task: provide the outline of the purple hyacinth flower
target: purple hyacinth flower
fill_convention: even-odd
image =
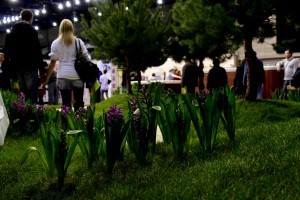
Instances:
[[[122,110],[121,108],[117,108],[116,105],[112,105],[109,109],[107,113],[107,121],[109,125],[111,125],[116,121],[118,120],[119,121],[123,122],[124,120],[124,119],[123,115]]]

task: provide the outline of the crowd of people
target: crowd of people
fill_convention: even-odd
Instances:
[[[43,58],[37,31],[32,27],[33,17],[32,11],[28,9],[21,10],[21,21],[15,24],[5,40],[5,47],[0,54],[0,63],[1,67],[0,74],[0,87],[4,90],[15,90],[24,93],[25,100],[34,103],[44,104],[43,98],[46,93],[45,82],[48,64]],[[56,71],[53,71],[49,80],[48,85],[49,104],[58,104],[58,94],[56,84]]]
[[[21,21],[15,24],[5,40],[5,47],[0,53],[0,88],[4,90],[16,90],[25,94],[25,100],[34,103],[44,104],[43,98],[46,93],[46,85],[48,92],[48,104],[58,104],[58,97],[61,96],[62,104],[69,107],[73,106],[75,111],[84,106],[83,95],[84,97],[84,83],[79,77],[74,67],[74,61],[76,57],[75,41],[78,40],[81,47],[83,56],[87,59],[91,60],[88,51],[83,41],[75,36],[73,23],[68,19],[62,20],[59,27],[59,35],[52,43],[49,55],[50,59],[50,63],[44,62],[37,31],[32,27],[33,17],[33,12],[29,9],[25,9],[21,11]],[[102,83],[101,92],[107,93],[107,84]],[[100,72],[98,82],[103,79]],[[104,100],[103,94],[101,99]]]
[[[32,11],[28,9],[21,10],[21,21],[15,24],[12,29],[10,34],[6,37],[4,50],[0,54],[0,88],[4,90],[11,90],[16,88],[12,83],[17,83],[17,87],[19,91],[25,94],[26,100],[30,100],[33,103],[43,103],[43,96],[45,95],[46,85],[48,86],[48,104],[57,104],[59,93],[62,97],[62,105],[72,107],[76,110],[84,106],[83,95],[84,97],[84,83],[79,77],[74,67],[74,61],[76,57],[75,41],[79,41],[81,47],[83,56],[89,60],[91,59],[87,49],[83,41],[75,36],[73,23],[68,19],[62,20],[59,27],[59,36],[51,43],[51,49],[49,54],[50,60],[49,64],[44,62],[37,31],[32,27],[33,15]],[[220,66],[220,62],[219,58],[213,59],[213,66],[208,73],[206,88],[204,85],[204,76],[203,67],[197,66],[196,61],[186,55],[183,59],[185,63],[181,71],[175,68],[169,70],[168,75],[165,71],[162,75],[153,73],[150,80],[181,80],[181,87],[186,89],[186,92],[193,94],[203,91],[207,93],[215,89],[218,89],[227,85],[228,81],[226,70]],[[237,95],[244,97],[247,91],[247,85],[250,84],[254,87],[256,98],[263,98],[262,90],[264,81],[264,70],[262,61],[258,59],[255,51],[252,50],[245,53],[245,57],[240,63],[236,70],[236,75],[234,81],[234,88]],[[285,54],[286,58],[280,61],[276,64],[278,71],[284,68],[284,79],[283,90],[286,97],[287,94],[287,88],[295,78],[294,76],[299,67],[299,59],[293,57],[293,53],[291,49],[286,49]],[[108,70],[107,66],[101,68],[98,78],[100,85],[98,102],[107,99],[110,80],[107,74]],[[122,88],[126,87],[126,77],[123,75]]]
[[[220,59],[218,58],[213,59],[213,66],[208,72],[206,86],[204,83],[204,76],[203,67],[197,66],[197,61],[187,56],[186,55],[183,59],[185,63],[182,69],[182,73],[176,75],[173,71],[180,71],[174,68],[169,70],[169,72],[166,76],[165,72],[163,78],[159,77],[159,80],[181,80],[181,88],[185,88],[182,91],[192,94],[199,93],[203,92],[207,94],[214,90],[219,89],[228,85],[228,77],[225,68],[220,66]],[[236,69],[233,88],[237,96],[244,97],[246,96],[247,86],[250,83],[254,89],[253,88],[255,99],[259,99],[263,98],[263,85],[265,77],[263,63],[260,59],[258,59],[255,50],[251,50],[245,53],[245,57],[239,64]],[[150,81],[156,81],[158,76],[154,72],[151,77]],[[248,67],[251,66],[251,73]],[[249,76],[251,80],[247,81]],[[250,73],[254,75],[251,76]]]

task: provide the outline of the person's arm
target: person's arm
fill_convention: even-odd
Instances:
[[[171,72],[171,76],[177,78],[182,79],[182,77],[174,74],[172,73]]]
[[[277,71],[280,71],[283,66],[283,61],[284,63],[283,59],[282,61],[277,62],[276,67],[277,67]]]
[[[48,68],[45,80],[43,82],[44,85],[46,85],[54,69],[56,64],[56,60],[51,60]]]
[[[200,94],[200,91],[198,86],[196,86],[195,89],[195,93]]]
[[[91,60],[91,58],[86,47],[84,43],[81,39],[79,39],[79,43],[81,47],[82,54],[87,60]]]
[[[102,84],[103,80],[104,74],[102,74],[99,79],[99,83]]]

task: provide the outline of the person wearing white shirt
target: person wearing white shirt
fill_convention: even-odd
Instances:
[[[104,69],[103,73],[100,77],[99,81],[101,85],[101,90],[100,88],[101,96],[101,101],[105,100],[104,95],[105,93],[107,99],[108,97],[109,82],[108,84],[109,80],[109,79],[107,75],[107,71],[108,70]]]
[[[62,99],[62,105],[66,106],[71,107],[72,99],[72,93],[73,91],[74,101],[75,99],[74,108],[75,111],[84,106],[83,98],[84,88],[84,83],[79,77],[75,69],[74,64],[76,57],[76,53],[75,42],[81,46],[82,54],[85,58],[89,60],[89,55],[85,45],[81,39],[77,39],[74,35],[74,27],[72,22],[68,19],[64,19],[61,23],[59,29],[59,34],[58,38],[53,41],[51,45],[50,60],[50,64],[48,69],[45,84],[48,81],[55,67],[56,61],[60,61],[57,70],[57,87],[60,91]]]
[[[291,85],[291,81],[293,80],[293,76],[299,67],[299,59],[293,57],[293,52],[291,49],[287,49],[285,52],[285,59],[284,59],[280,61],[276,64],[277,70],[278,71],[280,71],[283,67],[284,71],[284,81],[283,88],[284,96],[286,99],[287,95],[287,86],[290,85]]]

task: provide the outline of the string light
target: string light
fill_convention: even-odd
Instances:
[[[43,5],[42,13],[45,14],[47,13],[47,11],[45,7],[45,5]]]
[[[71,8],[76,6],[76,10],[82,8],[78,7],[81,3],[85,3],[87,4],[91,2],[90,0],[62,0],[58,2],[56,0],[55,2],[51,0],[47,0],[45,1],[35,1],[41,3],[42,3],[40,8],[32,8],[24,6],[24,7],[32,10],[34,14],[37,19],[37,21],[41,22],[45,24],[45,20],[39,20],[38,18],[43,15],[44,16],[48,14],[47,7],[48,5],[53,6],[62,11],[66,8]],[[1,13],[0,16],[0,31],[11,30],[9,29],[5,29],[9,26],[11,26],[16,22],[20,20],[19,16],[6,14]],[[9,0],[10,3],[14,3],[21,2],[23,1],[17,0]],[[77,16],[73,16],[73,18],[74,22],[76,22],[80,20]],[[54,23],[53,21],[52,26],[57,26],[56,22]],[[103,14],[99,12],[98,15],[100,16]],[[9,6],[13,7],[16,5],[11,5]],[[33,27],[35,28],[39,29],[39,27]],[[128,7],[125,9],[128,10]],[[57,16],[60,17],[60,14]]]
[[[75,0],[75,4],[78,5],[80,4],[80,1],[79,0]]]
[[[63,4],[61,3],[58,4],[58,9],[61,10],[64,8]]]
[[[70,1],[66,1],[66,7],[69,7],[67,8],[71,7],[71,5]]]
[[[163,4],[163,0],[157,0],[157,4],[162,5]]]

